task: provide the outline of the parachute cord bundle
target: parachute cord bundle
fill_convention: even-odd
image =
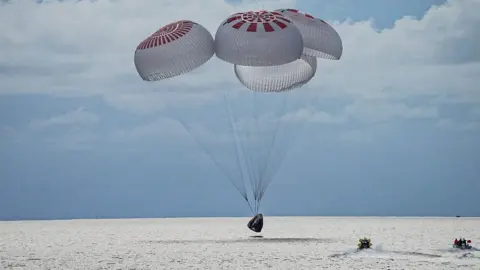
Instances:
[[[297,90],[311,81],[316,74],[318,59],[331,60],[339,60],[343,52],[342,40],[334,28],[324,21],[306,13],[293,9],[280,9],[273,11],[260,11],[238,12],[229,16],[219,25],[214,37],[201,25],[188,19],[171,23],[162,27],[142,41],[135,50],[134,61],[138,73],[144,81],[159,81],[187,73],[203,65],[215,55],[219,59],[232,65],[235,76],[244,88],[237,97],[231,88],[223,88],[223,98],[220,105],[220,99],[205,106],[205,110],[195,110],[190,108],[180,111],[178,104],[168,104],[167,108],[246,201],[254,215],[258,214],[262,199],[284,160],[288,150],[305,122],[297,119],[284,119],[288,112],[287,103],[293,99],[293,93],[302,93]],[[193,122],[188,122],[187,111],[192,112]],[[223,120],[226,126],[217,130]],[[234,105],[239,102],[241,106],[235,110]],[[214,136],[207,132],[220,131]],[[215,109],[221,110],[215,114],[210,113]],[[251,118],[245,118],[246,113],[251,113]],[[250,187],[251,197],[248,191]],[[251,105],[250,109],[245,107]]]
[[[197,132],[201,132],[201,130],[195,129],[194,122],[190,122],[184,117],[182,117],[182,113],[179,112],[179,110],[167,102],[166,107],[167,111],[171,112],[170,115],[172,117],[180,123],[185,130],[189,133],[196,143],[205,153],[207,155],[220,171],[232,184],[247,202],[253,214],[254,211],[250,205],[247,192],[246,187],[243,183],[243,173],[240,166],[241,166],[240,160],[239,153],[235,146],[235,153],[229,153],[236,157],[236,168],[232,168],[228,166],[222,165],[222,160],[209,148],[209,144],[211,144],[210,139],[204,137],[205,135]],[[235,134],[233,129],[228,129],[232,125],[226,125],[227,130],[231,132],[233,137]]]
[[[281,123],[281,121],[274,121],[274,127],[263,129],[260,127],[261,123],[259,120],[259,112],[258,108],[260,104],[258,95],[264,95],[265,99],[265,93],[253,93],[253,95],[245,93],[254,100],[246,99],[247,103],[251,104],[253,108],[249,110],[252,114],[248,119],[244,119],[243,123],[249,123],[240,130],[236,124],[243,121],[240,118],[235,119],[235,115],[239,116],[242,113],[236,112],[232,109],[233,101],[229,101],[226,94],[224,94],[224,100],[230,115],[231,122],[235,135],[236,143],[239,149],[239,156],[241,155],[244,162],[242,168],[247,171],[243,174],[243,185],[246,186],[249,184],[252,191],[253,201],[253,214],[257,214],[260,203],[266,188],[273,175],[268,173],[271,166],[270,162],[276,160],[272,158],[272,153],[275,149],[275,143]],[[285,112],[286,104],[286,95],[280,95],[283,105],[278,113],[282,114]],[[280,158],[282,157],[279,155],[273,157]]]
[[[237,128],[234,121],[230,105],[227,98],[226,94],[224,92],[223,96],[228,112],[233,135],[236,143],[235,146],[236,151],[237,155],[236,158],[240,171],[242,181],[246,178],[243,172],[242,164],[240,160],[241,154],[241,143],[237,133]],[[245,194],[244,198],[246,201],[251,211],[254,216],[257,212],[257,210],[253,210],[253,209],[248,198],[248,195],[246,191],[246,185],[245,181],[243,181],[243,185],[245,192]]]
[[[284,93],[275,93],[247,92],[243,93],[244,99],[238,98],[235,100],[224,100],[232,115],[232,123],[237,136],[246,173],[243,173],[245,187],[248,183],[252,192],[254,213],[257,214],[264,195],[286,157],[288,151],[295,142],[297,137],[304,126],[305,121],[301,121],[285,117],[286,113],[295,108],[309,108],[315,100],[311,99],[298,98],[297,92],[293,91]],[[243,129],[240,129],[236,123],[243,123]],[[236,104],[238,109],[236,110],[231,107]],[[268,117],[260,117],[268,112]],[[247,106],[242,106],[242,104],[250,104]]]

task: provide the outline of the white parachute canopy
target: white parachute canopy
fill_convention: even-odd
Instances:
[[[280,9],[275,11],[277,11],[292,21],[300,31],[304,42],[304,54],[316,57],[333,60],[338,60],[342,57],[343,49],[342,41],[336,30],[326,22],[307,13],[300,12],[299,10],[293,9]]]
[[[196,22],[185,20],[181,20],[164,26],[143,41],[137,46],[134,57],[135,66],[142,79],[148,81],[154,81],[168,78],[192,71],[207,62],[215,53],[213,36],[205,28]]]
[[[288,91],[302,86],[309,82],[315,75],[317,70],[317,57],[326,59],[337,60],[341,58],[343,51],[342,40],[336,31],[328,23],[309,14],[301,12],[295,9],[279,9],[272,13],[275,14],[280,13],[293,22],[300,32],[302,37],[304,47],[302,56],[293,62],[275,66],[273,65],[258,67],[235,65],[234,70],[239,81],[250,90],[264,92],[273,92]]]
[[[289,91],[302,86],[310,81],[315,75],[317,67],[317,58],[310,56],[302,55],[301,58],[290,63],[278,66],[260,67],[254,67],[235,65],[234,68],[236,76],[238,79],[244,86],[253,91],[264,92],[278,92]]]
[[[258,11],[251,11],[243,13],[237,13],[232,15],[220,24],[215,35],[215,48],[216,56],[222,60],[235,65],[250,66],[273,66],[285,64],[292,62],[300,58],[303,50],[303,40],[299,30],[293,23],[278,12]]]
[[[232,15],[221,23],[217,30],[215,37],[215,47],[217,57],[225,61],[233,64],[236,77],[248,89],[261,92],[277,92],[290,90],[306,83],[313,77],[316,71],[316,59],[302,55],[304,43],[300,31],[291,21],[278,12],[258,11],[250,11]]]

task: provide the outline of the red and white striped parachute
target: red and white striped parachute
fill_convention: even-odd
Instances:
[[[185,20],[174,22],[162,27],[139,44],[135,52],[134,62],[137,70],[142,79],[149,81],[161,80],[183,74],[192,71],[210,60],[214,54],[220,59],[233,65],[234,72],[238,80],[248,89],[261,92],[277,92],[288,91],[299,87],[307,83],[315,76],[317,68],[317,58],[337,60],[341,58],[343,51],[342,41],[338,33],[328,23],[309,14],[301,12],[295,9],[279,9],[275,11],[251,11],[232,14],[220,24],[213,39],[212,35],[201,25],[193,21]]]
[[[303,40],[300,31],[293,23],[278,12],[269,12],[265,11],[251,12],[237,13],[232,15],[221,23],[217,30],[215,37],[215,46],[216,56],[220,59],[235,65],[250,66],[273,66],[286,64],[294,61],[300,58],[303,50]]]
[[[186,20],[181,20],[164,26],[141,42],[137,47],[135,52],[134,61],[137,70],[142,79],[148,81],[154,81],[173,77],[191,71],[207,62],[215,53],[213,36],[204,27],[195,22]]]
[[[342,41],[338,33],[334,29],[333,27],[323,20],[316,18],[310,14],[301,12],[295,9],[279,9],[278,12],[293,21],[300,31],[304,42],[304,49],[303,53],[310,56],[319,57],[327,59],[338,60],[341,58],[343,51]]]

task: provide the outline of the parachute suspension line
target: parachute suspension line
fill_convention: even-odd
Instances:
[[[210,151],[207,150],[207,149],[193,133],[186,123],[180,117],[176,117],[176,118],[179,122],[190,135],[196,142],[198,145],[207,155],[214,163],[219,169],[226,178],[230,181],[237,191],[241,194],[244,199],[248,200],[247,192],[245,188],[242,189],[237,186],[234,181],[228,174],[225,170],[218,162],[213,156]],[[166,103],[166,107],[168,111],[172,112],[172,108],[167,104]]]
[[[273,177],[278,168],[271,165],[275,162],[277,155],[272,154],[275,152],[278,138],[280,135],[281,117],[284,115],[286,107],[286,97],[282,103],[283,103],[282,108],[278,113],[280,115],[273,115],[274,118],[278,117],[280,119],[274,119],[274,121],[277,121],[270,141],[270,145],[267,158],[265,160],[264,167],[262,171],[261,177],[262,181],[259,190],[259,201],[262,200],[264,194],[268,185],[273,179]],[[283,93],[278,94],[273,92],[273,95],[282,95],[281,97],[288,95]],[[280,143],[282,146],[286,143]],[[268,174],[271,170],[272,174]]]
[[[278,149],[277,147],[276,150],[281,151],[285,154],[289,149],[289,145],[293,140],[288,137],[289,133],[293,132],[294,133],[300,131],[296,128],[291,128],[285,127],[284,122],[283,115],[284,117],[286,113],[287,103],[287,98],[284,102],[284,106],[281,115],[278,117],[281,117],[279,125],[279,129],[284,128],[286,129],[285,134],[285,138],[280,143],[283,147]],[[267,179],[268,179],[263,189],[262,197],[270,184],[281,165],[284,160],[285,156],[277,153],[271,154],[277,158],[271,162],[273,162],[270,167],[265,170],[270,169],[270,174]],[[289,91],[285,96],[291,95]],[[278,137],[275,137],[275,140],[278,141]],[[289,97],[288,100],[292,100]]]
[[[283,154],[287,152],[289,147],[288,146],[289,138],[282,138],[285,140],[281,140],[280,134],[277,133],[275,137],[275,141],[278,142],[278,139],[282,141],[279,143],[283,146],[279,149],[276,148],[272,150],[271,154],[276,158],[271,160],[270,161],[272,162],[268,164],[268,168],[265,168],[265,173],[264,178],[266,179],[264,183],[263,184],[260,196],[262,199],[268,187],[272,181],[280,166],[283,161],[285,156],[278,153],[282,150]]]
[[[260,159],[259,155],[261,154],[263,149],[259,149],[262,143],[253,149],[249,149],[252,154],[256,149],[261,153],[258,155],[255,155],[254,161],[256,172],[254,180],[255,180],[255,185],[253,188],[255,195],[256,204],[257,208],[256,210],[258,213],[259,203],[260,205],[259,196],[259,187],[262,180],[261,176],[260,167],[259,162],[260,164]],[[256,130],[257,132],[253,135],[254,139],[250,138],[251,141],[258,142],[265,137],[265,134],[261,134],[259,122],[258,117],[258,100],[257,98],[258,92],[253,92],[253,115],[252,124],[255,127],[249,130]]]
[[[257,215],[256,214],[253,209],[248,199],[248,197],[245,197],[245,199],[247,203],[247,204],[249,207],[249,208],[253,215]]]
[[[244,197],[250,209],[254,215],[256,214],[252,208],[246,191],[246,184],[244,180],[245,177],[242,169],[240,157],[241,155],[241,145],[238,137],[237,128],[235,122],[233,118],[232,110],[227,98],[225,92],[223,92],[223,96],[225,104],[227,108],[233,136],[235,140],[236,160],[238,165],[240,169],[241,177],[245,193]]]
[[[301,131],[305,128],[306,121],[298,121],[294,120],[296,124],[294,127],[288,128],[289,131],[292,131],[291,138],[286,140],[282,142],[283,143],[281,144],[286,146],[280,149],[284,151],[282,151],[276,155],[274,156],[279,156],[278,162],[275,167],[279,168],[285,159],[286,156],[288,151],[292,145],[296,143],[296,140]],[[318,95],[313,99],[308,98],[309,102],[303,106],[310,110],[313,104],[316,104],[316,102],[319,98]],[[268,187],[271,182],[271,180],[269,181],[263,189],[263,194],[262,192],[261,196],[262,198],[264,194]],[[273,179],[273,176],[274,174],[275,176],[276,171],[272,171],[273,174],[270,178],[269,176],[269,179]]]
[[[270,172],[273,168],[272,164],[275,160],[274,149],[272,149],[278,141],[279,132],[281,124],[280,122],[275,123],[271,121],[279,121],[274,117],[280,117],[284,114],[286,106],[286,93],[271,93],[245,92],[250,95],[253,95],[249,103],[253,108],[250,110],[243,108],[242,112],[249,111],[253,114],[251,120],[247,122],[247,128],[245,134],[245,142],[240,143],[245,159],[245,165],[247,168],[254,199],[254,207],[257,214],[260,207],[262,198],[268,183],[271,179]],[[268,107],[259,105],[260,97],[264,98],[271,107],[272,104],[281,105],[279,113],[277,105],[273,108],[276,114],[280,113],[280,116],[276,115],[264,117],[260,117],[259,107]],[[280,97],[281,104],[276,104],[275,99],[271,99],[272,95],[275,97]],[[268,112],[272,111],[272,108],[267,108]],[[260,122],[266,119],[266,123]],[[250,149],[247,148],[249,145]]]
[[[264,167],[261,174],[260,178],[265,181],[261,182],[259,198],[258,197],[259,202],[262,198],[264,193],[265,193],[266,189],[273,178],[273,175],[267,175],[268,169],[269,168],[273,167],[268,165],[272,164],[270,162],[272,156],[272,152],[274,151],[275,144],[277,141],[277,139],[279,131],[281,125],[282,119],[278,119],[276,124],[275,126],[275,130],[273,134],[273,137],[270,142],[270,147],[268,152],[268,156],[265,161],[264,163]],[[283,107],[282,105],[281,115],[277,116],[272,116],[275,117],[279,117],[281,118],[285,112],[287,99],[286,97],[283,101]],[[285,93],[280,93],[278,94],[282,95]],[[288,93],[284,95],[286,96]]]
[[[255,130],[258,132],[255,136],[257,140],[261,140],[258,147],[260,147],[259,155],[256,155],[256,163],[255,161],[256,169],[256,181],[257,179],[255,190],[256,194],[256,198],[258,202],[257,205],[258,209],[260,206],[260,195],[261,191],[260,189],[263,180],[262,176],[263,172],[261,168],[262,168],[262,164],[266,163],[266,158],[265,151],[269,151],[263,147],[265,147],[268,145],[265,141],[269,137],[270,133],[265,134],[265,130],[261,129],[265,128],[269,129],[267,123],[263,124],[260,123],[261,119],[259,119],[259,106],[258,95],[269,95],[265,93],[254,92],[254,118]]]
[[[245,163],[249,176],[249,180],[251,187],[255,203],[255,209],[257,204],[256,202],[258,195],[256,191],[257,176],[254,172],[254,165],[256,161],[253,156],[253,152],[251,148],[248,143],[253,141],[256,139],[252,137],[252,132],[254,124],[252,120],[247,118],[244,137],[242,142],[241,140],[242,150],[244,154]],[[250,102],[254,108],[250,111],[256,111],[256,106],[255,102]],[[246,92],[246,94],[251,94],[251,92]]]
[[[235,141],[236,159],[238,165],[240,169],[241,177],[242,180],[244,179],[243,169],[242,171],[241,168],[240,153],[239,146],[239,142],[238,135],[236,132],[237,129],[235,124],[233,118],[230,105],[226,97],[226,93],[224,91],[223,95],[224,101],[227,107],[229,117],[229,121],[231,126],[233,136]],[[244,181],[242,181],[243,184],[244,189],[246,190],[246,187]],[[248,196],[246,199],[248,203]]]
[[[256,212],[257,210],[257,213],[260,207],[261,200],[260,193],[261,195],[261,190],[260,188],[262,184],[263,179],[262,174],[263,176],[263,170],[262,172],[261,167],[265,167],[260,164],[261,160],[263,165],[266,161],[264,155],[264,151],[269,151],[266,149],[261,149],[260,153],[258,154],[262,156],[262,157],[257,156],[256,165],[256,169],[258,181],[257,180],[255,189],[257,206]],[[267,135],[268,134],[261,134],[260,129],[260,127],[269,129],[266,122],[264,125],[260,125],[259,120],[258,109],[257,111],[258,95],[259,95],[256,91],[254,94],[254,105],[255,103],[254,116],[255,130],[260,131],[256,135],[257,138],[262,140],[266,139]],[[268,144],[264,141],[260,143],[266,145]]]
[[[255,92],[246,91],[239,94],[244,94],[243,97],[247,96],[247,100],[242,100],[242,105],[246,101],[252,108],[245,109],[243,105],[241,112],[250,112],[252,118],[247,117],[246,121],[242,121],[242,135],[239,144],[244,158],[244,162],[252,192],[254,204],[255,214],[258,214],[259,204],[258,198],[260,195],[260,189],[261,180],[260,175],[261,173],[259,165],[260,161],[258,155],[255,155],[255,153],[262,150],[262,144],[258,145],[258,141],[265,137],[258,131],[260,127],[258,122],[258,103]],[[251,95],[253,95],[253,101]]]
[[[258,198],[258,182],[260,181],[258,173],[254,173],[258,170],[258,156],[254,156],[255,150],[260,151],[259,146],[255,146],[252,142],[258,142],[260,136],[254,132],[256,127],[256,116],[257,106],[256,99],[251,103],[253,107],[251,111],[251,118],[248,119],[247,123],[246,134],[244,143],[247,150],[247,154],[245,160],[249,163],[248,169],[250,177],[250,181],[252,192],[254,197],[255,205],[255,215],[258,214],[259,205]],[[250,91],[248,94],[252,94]]]
[[[256,142],[262,137],[259,131],[258,119],[257,114],[258,107],[257,106],[257,92],[253,92],[253,108],[252,113],[253,111],[252,120],[252,127],[250,131],[256,130],[258,132],[255,134],[253,134],[253,141],[251,137],[250,139],[251,141]],[[255,199],[257,202],[258,196],[258,183],[260,182],[259,175],[258,170],[259,172],[259,159],[258,155],[254,155],[254,165],[256,170],[255,177],[255,184],[253,188],[252,188],[255,194]],[[258,149],[259,145],[256,145],[258,146],[253,148],[257,148],[261,153],[261,149]],[[254,153],[253,152],[254,149],[250,149],[250,153]],[[257,203],[257,208],[258,206],[258,201]]]
[[[245,149],[246,146],[244,145],[243,141],[247,139],[248,139],[246,135],[245,131],[249,132],[249,128],[244,128],[240,130],[243,131],[243,136],[240,136],[239,141],[239,143],[240,149],[243,155],[244,161],[244,165],[247,172],[246,176],[244,175],[245,178],[248,178],[250,185],[253,190],[254,182],[253,183],[254,176],[252,175],[251,168],[250,170],[252,162],[248,157],[249,149]],[[226,103],[229,108],[229,111],[233,120],[233,122],[235,122],[231,107],[227,97],[227,103]],[[245,181],[243,177],[242,181],[243,180],[245,188],[247,183]],[[254,207],[255,209],[255,204]],[[237,133],[238,136],[238,132]]]
[[[256,148],[250,150],[251,154],[259,152],[254,162],[256,166],[250,170],[255,170],[256,172],[254,180],[256,180],[254,185],[252,187],[255,199],[255,208],[258,213],[259,207],[260,209],[261,200],[265,191],[266,184],[271,180],[267,175],[267,169],[269,168],[270,160],[273,156],[272,154],[273,148],[277,139],[278,133],[280,126],[280,122],[274,123],[274,127],[270,127],[272,120],[274,121],[278,119],[269,119],[270,115],[265,118],[259,118],[259,112],[258,108],[259,104],[258,100],[260,95],[264,97],[271,103],[271,97],[277,93],[263,93],[253,92],[253,102],[251,102],[254,107],[252,111],[254,121],[251,122],[252,126],[249,131],[256,131],[255,136],[248,141],[256,142],[262,140]],[[286,107],[286,99],[283,99],[283,105],[280,113],[283,115]],[[268,121],[264,123],[259,123],[262,120]],[[284,93],[280,93],[281,97],[283,97]],[[264,135],[262,131],[268,131]]]

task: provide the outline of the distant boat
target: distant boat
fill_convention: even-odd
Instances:
[[[461,216],[458,215],[455,217],[459,218]]]

